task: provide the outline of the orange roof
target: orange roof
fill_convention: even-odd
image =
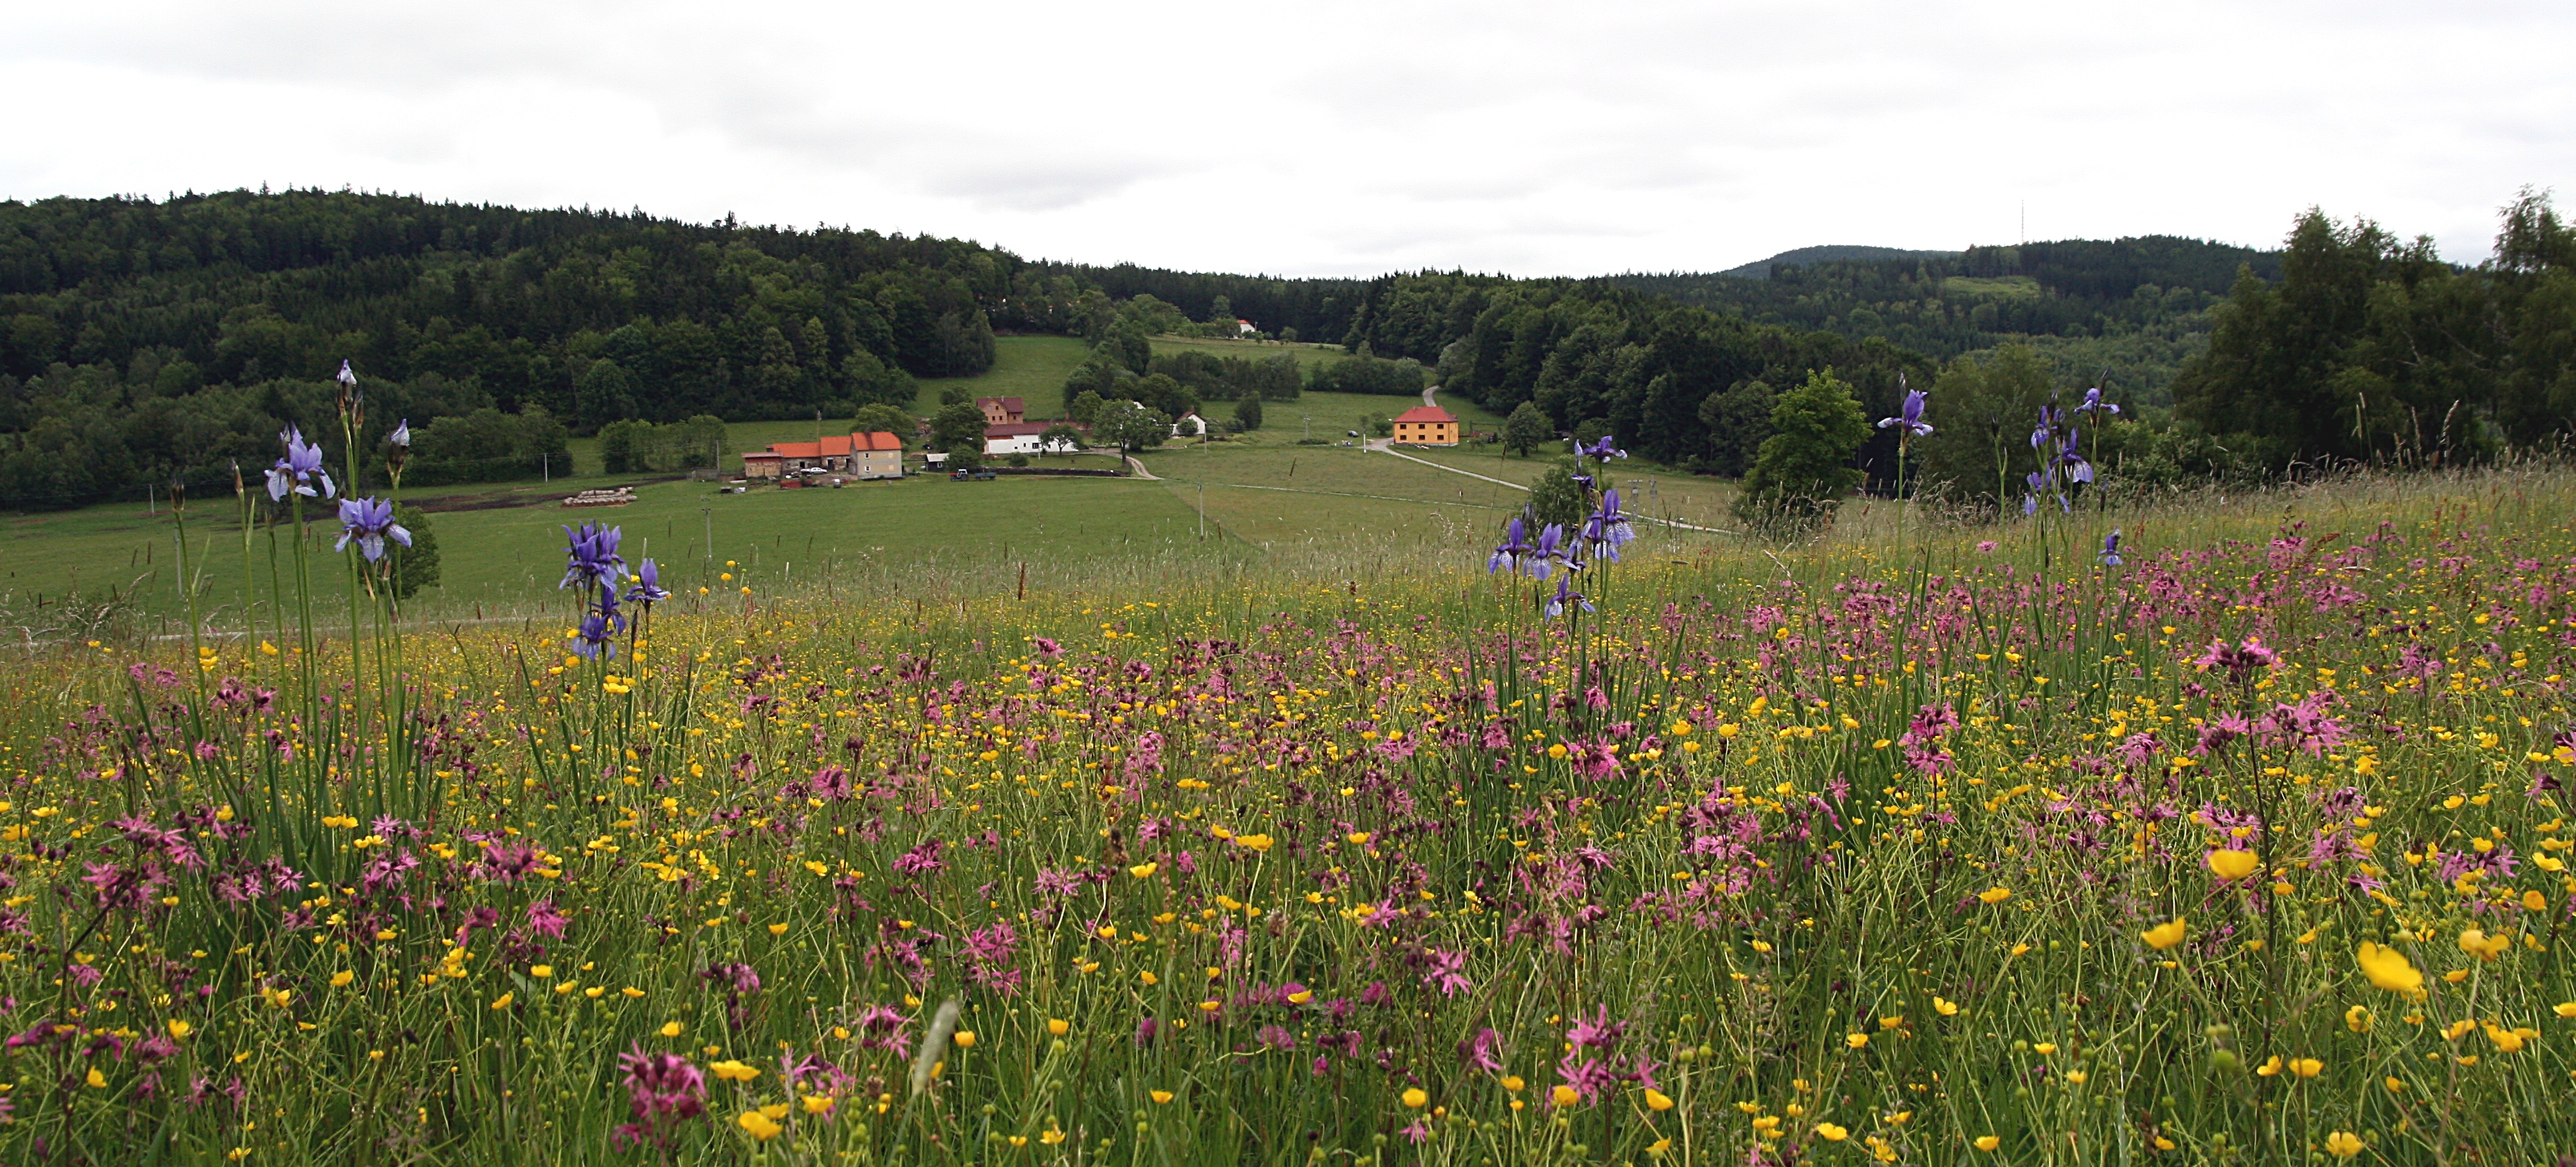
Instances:
[[[1430,422],[1453,423],[1457,420],[1455,416],[1436,406],[1418,406],[1398,415],[1394,420],[1398,422]]]
[[[874,432],[824,436],[819,442],[775,443],[769,446],[769,452],[782,457],[810,458],[847,456],[855,452],[876,451],[899,451],[902,447],[900,440],[891,431]]]

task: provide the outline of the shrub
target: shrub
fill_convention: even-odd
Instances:
[[[1793,536],[1830,522],[1842,498],[1860,483],[1861,472],[1849,464],[1871,430],[1849,386],[1827,371],[1811,373],[1805,383],[1781,397],[1771,413],[1772,436],[1764,442],[1734,507],[1738,518],[1768,535]]]

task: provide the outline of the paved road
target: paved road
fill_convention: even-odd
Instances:
[[[1384,453],[1426,466],[1526,492],[1530,488],[1525,485],[1487,476],[1400,452],[1392,449],[1392,439],[1369,439],[1365,444],[1366,450]],[[1635,522],[1663,525],[1683,530],[1720,534],[1737,534],[1733,531],[1672,520],[1655,518],[1631,513],[1630,518]]]
[[[1371,451],[1385,453],[1437,469],[1466,476],[1490,483],[1526,492],[1529,486],[1475,473],[1393,450],[1391,438],[1368,439],[1364,448]]]

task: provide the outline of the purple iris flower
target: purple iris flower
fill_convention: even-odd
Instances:
[[[408,428],[407,418],[401,420],[396,429],[388,435],[387,441],[389,445],[406,448],[410,446],[412,438],[411,432]]]
[[[2121,566],[2124,562],[2120,553],[2122,538],[2121,530],[2116,527],[2105,539],[2099,558],[2103,566]]]
[[[2071,512],[2071,500],[2066,485],[2072,483],[2090,484],[2095,481],[2095,469],[2079,452],[2080,428],[2067,420],[2067,413],[2050,404],[2041,406],[2039,421],[2031,436],[2031,447],[2038,455],[2039,469],[2025,476],[2031,490],[2025,499],[2024,511],[2026,515],[2036,514],[2041,495],[2053,496],[2063,512]]]
[[[335,551],[345,550],[353,539],[358,543],[365,559],[372,563],[384,557],[387,538],[407,548],[413,545],[411,532],[394,521],[394,506],[389,499],[375,497],[342,499],[339,505],[339,515],[344,530],[335,546]]]
[[[1488,562],[1489,573],[1504,570],[1518,571],[1523,561],[1536,550],[1526,540],[1526,526],[1523,517],[1515,516],[1507,523],[1504,540],[1494,551]]]
[[[1561,524],[1549,524],[1541,532],[1529,558],[1527,569],[1534,579],[1546,580],[1563,557],[1564,530]]]
[[[558,589],[595,585],[604,589],[613,589],[625,574],[625,563],[618,551],[622,528],[610,527],[603,523],[590,522],[577,529],[566,526],[568,566]]]
[[[2122,410],[2119,405],[2102,400],[2103,389],[2097,386],[2088,389],[2083,402],[2074,411],[2078,413],[2089,413],[2102,412],[2117,416]]]
[[[354,388],[357,384],[357,380],[349,361],[344,359],[335,378],[341,385]]]
[[[1586,519],[1581,536],[1596,558],[1606,557],[1614,563],[1619,560],[1618,548],[1635,538],[1632,523],[1621,511],[1619,492],[1614,488],[1606,491],[1598,509]]]
[[[1613,436],[1605,434],[1588,446],[1578,444],[1575,451],[1578,457],[1588,457],[1605,463],[1612,459],[1626,459],[1628,455],[1626,451],[1615,448]]]
[[[587,614],[579,628],[571,650],[587,660],[598,659],[603,653],[612,660],[616,654],[615,638],[625,630],[627,622],[618,609],[616,592],[609,585],[599,587],[597,605]]]
[[[336,489],[327,472],[322,469],[323,451],[317,444],[307,444],[296,427],[291,427],[278,435],[286,447],[285,456],[279,458],[267,472],[267,486],[273,501],[283,501],[289,493],[326,499],[336,497]],[[317,478],[321,484],[318,494],[312,484]]]
[[[1903,427],[1904,432],[1900,436],[1901,442],[1914,437],[1930,436],[1935,428],[1923,421],[1927,397],[1926,391],[1910,390],[1905,393],[1899,416],[1884,418],[1877,423],[1878,428]],[[1900,373],[1900,388],[1903,384],[1903,375]]]
[[[645,558],[636,573],[633,585],[626,594],[625,599],[629,602],[641,603],[647,607],[670,597],[670,593],[658,585],[658,566],[652,558]]]
[[[1584,612],[1592,612],[1596,609],[1582,594],[1571,589],[1572,574],[1559,577],[1556,592],[1546,604],[1545,617],[1553,619],[1565,614],[1570,608],[1577,606]]]

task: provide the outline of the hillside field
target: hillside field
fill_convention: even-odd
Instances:
[[[1118,564],[1189,561],[1210,568],[1363,543],[1442,548],[1463,555],[1521,506],[1517,490],[1347,446],[1298,444],[1305,432],[1337,444],[1369,414],[1391,415],[1415,404],[1415,398],[1312,393],[1268,404],[1265,429],[1223,441],[1174,443],[1141,455],[1150,473],[1168,481],[1017,478],[968,483],[921,477],[828,490],[722,494],[715,483],[599,473],[595,439],[573,443],[578,473],[546,482],[459,485],[407,492],[406,500],[429,508],[442,555],[442,584],[415,601],[426,612],[466,615],[546,607],[557,568],[547,553],[562,525],[595,519],[616,524],[694,587],[733,559],[766,584],[821,573],[857,580],[938,563],[952,585],[969,592],[1016,584],[1023,562],[1040,582],[1067,582]],[[156,620],[182,614],[166,507],[114,502],[66,512],[0,515],[0,606],[11,610],[113,591]],[[1034,415],[1059,408],[1061,379],[1085,354],[1080,342],[1058,337],[1002,337],[997,369],[979,378],[924,383],[922,409],[935,410],[938,390],[953,383],[982,396],[1023,395]],[[238,604],[243,549],[232,499],[197,497],[189,504],[191,571],[202,579],[201,605]],[[1631,461],[1613,469],[1636,514],[1719,526],[1730,487]],[[1526,484],[1546,460],[1504,456],[1497,446],[1407,452],[1491,478]],[[815,437],[811,420],[730,424],[727,439],[733,452]],[[576,512],[552,504],[579,489],[635,484],[638,500],[628,507]],[[1331,360],[1338,349],[1165,339],[1158,346],[1294,352],[1306,360]],[[1492,429],[1502,420],[1468,402],[1443,400],[1469,427]],[[316,507],[315,549],[327,552],[338,524]],[[265,534],[250,553],[266,573]]]

